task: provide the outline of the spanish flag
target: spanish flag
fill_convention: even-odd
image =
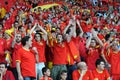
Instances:
[[[12,59],[10,55],[10,53],[6,53],[6,55],[5,59],[8,65],[9,64],[10,65],[12,61]]]
[[[68,62],[70,65],[74,64],[74,61],[79,62],[80,60],[80,55],[78,50],[75,45],[73,41],[71,40],[68,44],[67,42],[68,46],[68,51],[69,49],[68,58]]]

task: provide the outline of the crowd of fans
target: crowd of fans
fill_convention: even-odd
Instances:
[[[120,80],[120,2],[116,0],[58,0],[5,0],[1,0],[0,3],[0,76],[1,80]],[[49,8],[44,5],[48,5],[51,4]],[[56,3],[57,5],[51,5]]]

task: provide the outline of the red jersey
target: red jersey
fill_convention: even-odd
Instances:
[[[5,46],[5,40],[2,38],[0,38],[0,62],[5,62],[5,56],[4,52],[5,48],[4,50]]]
[[[80,47],[79,43],[80,45],[80,37],[78,36],[74,38],[73,39],[74,43],[77,49],[79,50],[79,45]]]
[[[118,75],[120,75],[120,51],[118,52],[113,52],[111,49],[110,51],[110,58],[111,70],[111,74]]]
[[[33,47],[36,47],[39,55],[39,62],[46,62],[45,56],[45,52],[46,42],[44,40],[40,40],[42,41],[40,42],[33,41]]]
[[[95,70],[92,71],[94,79],[95,80],[106,80],[110,79],[110,76],[107,70],[105,68],[102,72],[98,72],[96,68]]]
[[[67,56],[66,47],[65,43],[59,44],[55,43],[53,47],[52,46],[51,50],[53,54],[53,64],[59,64],[57,65],[63,64],[67,64]]]
[[[86,58],[86,62],[88,66],[89,71],[90,70],[92,70],[96,69],[96,68],[95,64],[96,60],[100,58],[99,55],[100,57],[100,52],[99,54],[98,49],[94,48],[96,49],[90,48],[88,52],[88,54]]]
[[[92,26],[88,26],[85,21],[83,21],[79,24],[81,24],[81,29],[82,27],[83,32],[88,32],[91,31],[87,28]]]
[[[110,43],[105,42],[104,45],[104,53],[103,51],[105,58],[106,58],[109,63],[110,61],[110,50],[108,49],[109,50],[106,49],[109,44]]]
[[[14,49],[12,55],[12,67],[16,68],[14,67],[16,67],[16,54],[18,50],[18,49],[22,48],[21,42],[20,44],[15,43],[17,44],[14,45]]]
[[[42,77],[38,80],[46,80],[44,79],[46,78]],[[54,80],[50,77],[49,76],[47,80]]]
[[[14,39],[11,38],[5,41],[5,50],[11,51],[12,40]]]
[[[10,29],[12,26],[12,19],[7,19],[9,20],[6,20],[4,27],[5,30]]]
[[[6,73],[7,74],[3,75],[2,80],[15,80],[14,76],[11,71],[6,71]]]
[[[87,71],[83,77],[82,80],[93,80],[93,77],[91,72],[89,71]],[[72,76],[73,80],[79,80],[80,76],[80,71],[78,70],[74,70],[72,74]]]
[[[23,77],[36,77],[35,66],[35,57],[33,53],[29,50],[25,50],[24,48],[20,48],[17,52],[16,57],[16,61],[20,61],[21,72]]]

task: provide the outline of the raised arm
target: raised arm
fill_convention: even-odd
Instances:
[[[76,35],[76,21],[74,20],[72,20],[73,24],[72,31],[72,35],[75,39]]]
[[[88,49],[90,45],[92,38],[92,34],[89,35],[91,36],[87,39],[86,44],[86,48]]]
[[[71,21],[69,21],[69,23],[65,28],[63,32],[63,34],[67,34],[66,33],[68,29],[71,24]]]
[[[81,27],[79,20],[77,20],[77,23],[79,28],[81,32],[80,32],[79,36],[82,37],[84,32],[83,33],[83,29]]]
[[[27,35],[31,35],[32,33],[35,29],[37,25],[37,23],[35,23],[35,24]]]
[[[43,29],[43,27],[38,24],[38,26],[40,29],[44,34],[44,36],[43,37],[46,42],[47,39],[47,33],[45,29]]]
[[[107,50],[103,48],[102,47],[101,56],[105,62],[108,67],[112,67],[111,66],[107,60],[104,54],[104,50]]]
[[[103,47],[103,43],[97,35],[97,32],[93,29],[92,28],[92,33],[94,38],[99,44],[102,48]]]

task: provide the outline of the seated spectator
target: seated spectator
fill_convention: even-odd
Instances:
[[[95,80],[110,80],[110,76],[108,72],[104,67],[105,67],[105,64],[103,60],[99,59],[97,59],[96,62],[96,69],[92,71],[94,79]],[[104,77],[103,78],[103,76],[104,76]]]
[[[67,78],[67,72],[68,71],[64,70],[59,74],[61,75],[57,77],[60,77],[59,80],[66,80]]]
[[[72,76],[73,80],[93,80],[93,78],[92,74],[88,69],[87,71],[87,66],[85,62],[79,62],[78,64],[77,62],[77,67],[78,69],[73,71]]]
[[[7,70],[7,64],[2,62],[0,64],[0,80],[15,80],[14,76],[13,76],[12,72]]]
[[[50,71],[47,67],[43,67],[42,69],[43,77],[40,78],[40,80],[53,80],[50,76]]]

